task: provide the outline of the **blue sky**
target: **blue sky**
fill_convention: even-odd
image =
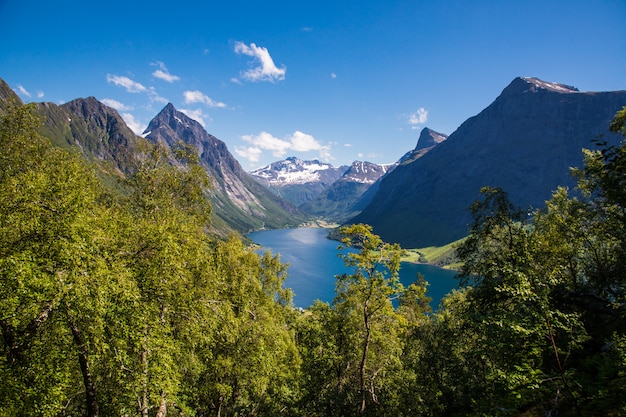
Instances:
[[[247,171],[290,156],[328,161],[336,166],[361,160],[391,164],[415,146],[423,126],[449,135],[466,119],[480,112],[517,76],[531,76],[575,86],[584,91],[626,90],[626,0],[457,1],[388,0],[195,1],[44,1],[0,0],[0,76],[26,101],[47,101],[60,104],[76,98],[92,96],[117,109],[131,127],[140,133],[168,101],[203,124],[207,131],[223,141]]]

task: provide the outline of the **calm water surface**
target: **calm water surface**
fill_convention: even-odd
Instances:
[[[283,263],[289,263],[288,277],[284,285],[294,290],[294,304],[299,307],[308,307],[317,299],[331,303],[334,297],[335,283],[335,275],[350,272],[339,257],[337,248],[339,242],[327,239],[328,230],[320,228],[298,228],[294,229],[273,230],[254,232],[248,235],[254,242],[275,254],[280,254],[280,258]],[[458,281],[455,277],[456,272],[429,265],[408,263],[402,263],[400,274],[401,281],[405,286],[415,281],[417,274],[421,273],[429,284],[428,295],[433,298],[431,305],[435,308],[443,296],[458,286]]]

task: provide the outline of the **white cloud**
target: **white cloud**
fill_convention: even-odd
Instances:
[[[337,77],[336,73],[331,73],[330,75],[332,79],[336,79]]]
[[[106,105],[119,111],[128,111],[133,110],[133,106],[128,106],[114,99],[105,98],[105,99],[100,100],[102,103]]]
[[[149,90],[145,86],[140,83],[134,81],[127,77],[107,74],[107,82],[111,83],[115,85],[126,89],[126,91],[132,93],[137,93],[146,92]]]
[[[155,88],[154,87],[150,87],[148,91],[148,95],[149,95],[151,101],[160,103],[165,104],[169,103],[168,102],[167,98],[162,97],[157,93]]]
[[[252,144],[257,148],[264,150],[272,151],[272,155],[276,157],[280,157],[284,156],[291,147],[291,143],[277,138],[273,136],[270,133],[262,131],[259,135],[246,135],[242,136],[242,139]]]
[[[239,41],[234,44],[236,45],[234,49],[236,53],[250,56],[255,58],[255,66],[246,71],[242,72],[241,75],[246,80],[255,82],[258,81],[267,81],[272,82],[284,80],[286,72],[286,67],[278,68],[271,57],[267,48],[263,47],[259,47],[252,43],[249,46]]]
[[[322,148],[318,141],[312,136],[304,133],[300,131],[296,131],[291,137],[291,141],[292,145],[291,147],[294,151],[303,152],[314,150],[318,150]]]
[[[180,77],[169,73],[169,72],[164,63],[160,61],[155,61],[157,62],[151,63],[151,65],[160,67],[151,74],[155,77],[163,80],[169,83],[180,80]]]
[[[18,84],[17,87],[20,93],[25,96],[30,97],[31,97],[30,91],[29,93],[21,84]]]
[[[417,125],[426,123],[428,115],[428,111],[422,107],[421,107],[414,113],[409,115],[408,118],[408,122],[412,125],[412,129],[416,129],[419,127],[415,125]]]
[[[234,149],[236,154],[243,158],[244,158],[251,162],[258,162],[262,153],[261,149],[257,147],[241,147],[235,146]]]
[[[145,129],[142,123],[137,120],[131,113],[122,113],[121,116],[124,120],[128,126],[135,134],[140,135],[143,131]]]
[[[242,136],[243,140],[253,145],[253,147],[241,150],[240,156],[245,157],[242,153],[254,156],[255,160],[250,159],[251,162],[256,162],[260,156],[261,152],[265,150],[270,151],[274,157],[284,157],[288,151],[301,152],[318,151],[320,155],[324,160],[328,160],[332,159],[331,150],[330,146],[320,144],[313,136],[299,131],[295,132],[284,140],[275,137],[269,133],[264,131],[257,135],[246,135]]]
[[[201,109],[179,109],[179,111],[180,111],[192,119],[197,121],[199,123],[204,127],[206,127],[206,123],[205,119],[208,119],[208,121],[211,121],[211,118],[203,113]]]
[[[189,104],[190,103],[201,103],[205,104],[210,107],[219,108],[225,108],[226,104],[221,102],[217,102],[213,100],[198,90],[192,91],[186,91],[182,94],[184,94],[185,103]]]

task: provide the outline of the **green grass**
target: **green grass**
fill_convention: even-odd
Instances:
[[[423,248],[411,249],[407,249],[407,254],[402,260],[406,262],[425,263],[436,265],[449,269],[458,269],[460,264],[455,254],[456,248],[464,239],[460,239],[443,246],[432,246]]]

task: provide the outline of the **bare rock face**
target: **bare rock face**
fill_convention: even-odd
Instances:
[[[446,244],[466,235],[471,218],[468,208],[479,195],[480,188],[484,186],[502,187],[516,206],[540,208],[559,184],[572,188],[575,184],[569,173],[571,166],[582,166],[582,148],[595,148],[593,140],[601,136],[610,143],[619,144],[619,137],[610,133],[608,127],[615,114],[626,102],[626,91],[602,92],[581,92],[573,87],[532,78],[516,78],[506,87],[495,101],[480,113],[464,122],[450,137],[421,157],[398,167],[381,181],[378,192],[363,212],[349,221],[368,223],[387,241],[400,243],[405,247],[419,247]]]

